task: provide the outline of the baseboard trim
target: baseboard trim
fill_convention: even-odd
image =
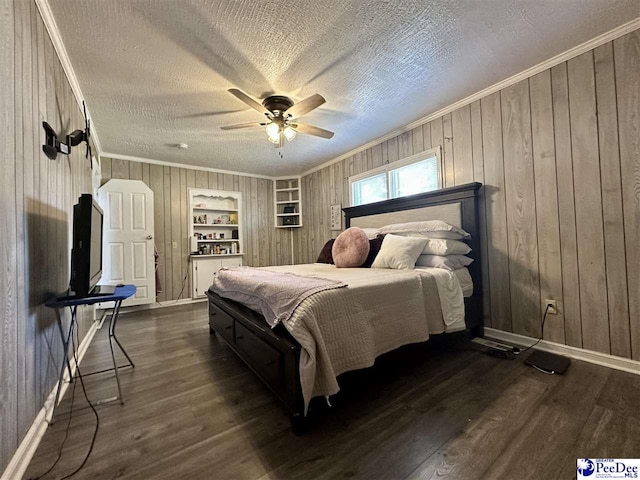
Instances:
[[[24,474],[38,447],[45,433],[52,418],[54,410],[54,404],[58,383],[57,381],[52,390],[45,401],[44,405],[37,415],[5,470],[0,478],[0,480],[18,480],[23,478]],[[78,363],[77,365],[74,357],[70,360],[72,375],[74,375],[97,331],[100,321],[95,319],[78,348]],[[58,404],[61,402],[68,388],[70,379],[68,371],[65,371],[64,382],[61,388]]]
[[[202,298],[198,298],[194,299],[192,298],[176,300],[172,300],[159,302],[150,305],[149,308],[161,308],[179,305],[197,303],[204,302],[208,298],[204,297]]]
[[[579,360],[635,374],[640,376],[640,361],[638,361],[569,346],[545,340],[541,340],[535,348],[544,351],[562,355]],[[522,346],[528,346],[533,344],[537,339],[526,336],[494,329],[492,328],[484,328],[485,336],[489,338]]]

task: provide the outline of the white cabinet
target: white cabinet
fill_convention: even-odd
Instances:
[[[202,298],[213,281],[214,276],[222,267],[233,266],[241,266],[244,248],[242,221],[242,197],[241,192],[201,189],[189,189],[190,207],[190,238],[192,269],[192,298]]]
[[[242,266],[242,256],[231,256],[228,258],[214,258],[208,257],[198,258],[194,255],[192,258],[192,298],[201,298],[206,296],[206,292],[213,282],[214,277],[222,267]]]

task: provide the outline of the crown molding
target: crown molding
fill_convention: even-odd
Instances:
[[[393,131],[308,170],[300,174],[303,177],[343,160],[392,138],[445,115],[514,84],[591,50],[599,46],[640,28],[640,17],[633,20],[600,35],[551,58],[497,83],[448,106]]]
[[[158,160],[141,157],[119,154],[106,152],[102,152],[101,156],[105,158],[152,164],[157,165],[201,171],[234,175],[272,180],[276,179],[277,177],[255,174],[244,172],[232,171],[201,166],[172,162]]]
[[[35,0],[35,2],[54,47],[75,97],[82,113],[83,107],[82,102],[84,98],[76,75],[63,42],[54,16],[49,4],[48,0]],[[91,136],[100,156],[102,150],[97,131],[88,106],[86,108],[88,118],[92,121],[91,130]]]
[[[300,179],[302,178],[301,175],[297,174],[293,174],[291,175],[279,176],[275,177],[271,177],[272,180],[285,180],[296,179]]]

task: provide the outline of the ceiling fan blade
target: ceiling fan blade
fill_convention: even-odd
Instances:
[[[177,118],[185,119],[198,118],[202,117],[215,116],[219,116],[228,114],[237,113],[244,111],[245,110],[226,110],[222,111],[210,111],[185,115]]]
[[[265,123],[257,122],[249,122],[245,123],[230,125],[219,127],[223,130],[231,130],[235,129],[248,128],[262,126],[266,125]]]
[[[294,130],[299,132],[324,138],[326,139],[330,139],[334,136],[334,132],[329,131],[312,125],[297,123],[291,124],[291,126]]]
[[[286,117],[288,115],[292,118],[298,118],[308,113],[317,108],[327,101],[319,94],[315,94],[295,104],[287,110],[282,114]]]
[[[258,102],[243,92],[238,89],[230,89],[227,91],[249,106],[260,113],[267,115],[271,115],[271,112]]]

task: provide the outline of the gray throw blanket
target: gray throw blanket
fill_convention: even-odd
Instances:
[[[230,267],[220,269],[209,289],[222,297],[228,298],[243,304],[254,310],[261,312],[270,326],[275,327],[278,323],[287,321],[293,314],[302,301],[314,294],[327,290],[347,287],[344,282],[317,277],[297,275],[292,273],[274,271],[262,268],[242,267]]]

